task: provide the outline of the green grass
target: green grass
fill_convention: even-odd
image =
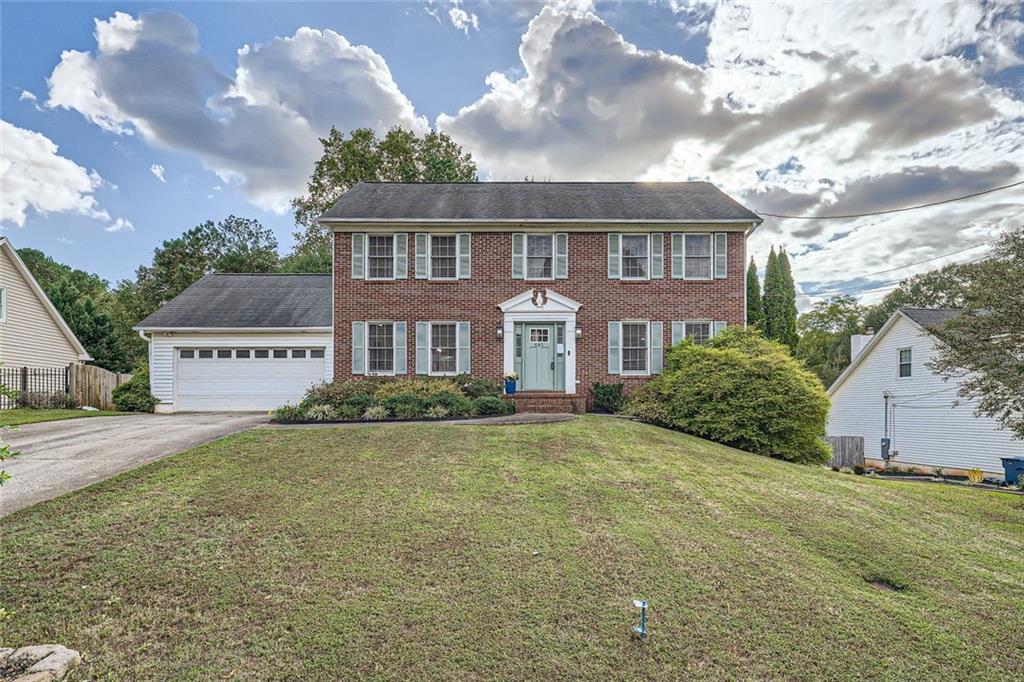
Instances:
[[[612,418],[588,417],[554,425],[501,427],[436,425],[248,431],[3,518],[0,605],[16,612],[0,629],[4,646],[56,641],[82,651],[87,662],[74,679],[504,679],[866,678],[983,680],[1024,676],[1024,497],[948,487],[874,480],[760,458],[669,431]],[[649,599],[651,637],[641,646],[628,636],[637,619],[633,598]],[[898,591],[873,588],[871,580],[887,581]]]
[[[42,422],[100,416],[120,416],[128,413],[113,411],[97,411],[62,409],[20,409],[0,410],[0,427],[7,426],[15,426]]]

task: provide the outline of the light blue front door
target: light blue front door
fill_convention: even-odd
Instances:
[[[524,331],[523,386],[523,390],[553,390],[555,386],[555,326],[551,324],[526,324]]]

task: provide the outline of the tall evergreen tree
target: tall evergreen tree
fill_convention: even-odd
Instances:
[[[795,284],[788,256],[784,249],[780,249],[778,260],[779,267],[782,277],[782,291],[784,295],[784,301],[782,323],[778,340],[788,346],[791,352],[795,354],[799,338],[797,331],[797,314]]]
[[[782,321],[784,302],[784,295],[782,291],[781,273],[777,256],[772,246],[766,262],[764,288],[762,296],[762,306],[764,318],[763,325],[763,332],[768,339],[779,340],[779,331],[782,327]]]
[[[762,330],[764,325],[764,312],[760,285],[756,263],[753,257],[751,257],[746,276],[746,317],[748,326],[756,327]]]

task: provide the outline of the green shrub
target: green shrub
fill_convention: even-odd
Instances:
[[[472,413],[477,416],[493,416],[509,414],[514,412],[514,406],[511,402],[507,403],[497,396],[482,396],[472,400]]]
[[[374,402],[370,395],[356,395],[344,401],[341,405],[339,409],[354,413],[356,418],[359,418]]]
[[[498,380],[475,378],[467,374],[460,374],[453,378],[454,383],[458,386],[458,390],[465,396],[470,399],[486,396],[500,396],[503,392],[503,382]]]
[[[304,414],[306,419],[313,421],[330,421],[337,418],[337,410],[329,404],[320,404],[305,408]]]
[[[594,397],[594,407],[597,412],[614,414],[620,412],[626,404],[626,398],[624,392],[624,385],[621,383],[593,383],[592,390]]]
[[[431,405],[424,414],[425,417],[432,419],[443,419],[449,416],[448,410],[441,405]]]
[[[271,421],[279,423],[301,422],[306,420],[305,410],[299,406],[286,404],[273,411],[271,415]]]
[[[441,407],[446,411],[446,415],[457,416],[469,416],[473,411],[473,403],[466,397],[457,393],[446,392],[444,393],[439,393],[427,399],[426,404],[428,408]]]
[[[764,339],[757,331],[727,330],[704,345],[696,345],[686,341],[674,346],[667,356],[664,372],[638,389],[628,403],[627,411],[644,421],[677,430],[751,452],[798,463],[824,463],[831,457],[830,447],[823,441],[830,402],[818,379],[788,353],[783,345]]]
[[[459,388],[451,379],[443,378],[435,378],[419,377],[410,379],[392,379],[381,381],[373,395],[375,401],[382,402],[393,396],[405,394],[411,394],[422,398],[426,398],[441,392],[459,392]]]
[[[393,395],[385,399],[380,403],[392,414],[397,418],[402,419],[413,419],[422,416],[426,409],[426,401],[421,397],[408,392],[403,394]]]
[[[134,412],[153,412],[155,407],[159,400],[150,393],[150,383],[148,366],[135,372],[131,378],[113,389],[112,398],[117,409],[121,411]]]
[[[329,382],[320,383],[308,389],[300,404],[303,408],[321,404],[329,405],[337,409],[351,400],[357,398],[370,398],[382,382],[378,378],[369,377],[357,379],[339,379]]]
[[[337,418],[344,420],[360,420],[366,408],[361,409],[352,405],[346,404],[337,410]]]
[[[387,408],[382,405],[373,405],[366,409],[362,416],[362,419],[370,421],[377,421],[389,419],[391,415]]]

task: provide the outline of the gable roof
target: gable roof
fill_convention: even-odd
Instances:
[[[830,397],[855,370],[893,326],[898,319],[903,318],[908,319],[927,333],[931,334],[933,330],[939,329],[949,320],[959,314],[960,310],[945,308],[900,308],[890,316],[878,331],[851,362],[828,388],[827,393]]]
[[[5,251],[15,267],[54,322],[67,339],[79,356],[79,360],[86,361],[93,359],[78,339],[46,294],[7,237],[0,237],[0,250]]]
[[[317,329],[330,330],[332,322],[332,276],[328,274],[231,274],[207,274],[132,328],[139,330],[167,330],[190,329],[220,330],[241,329]]]
[[[478,183],[357,183],[319,218],[324,224],[354,222],[576,222],[759,223],[763,220],[709,182],[482,182]]]

